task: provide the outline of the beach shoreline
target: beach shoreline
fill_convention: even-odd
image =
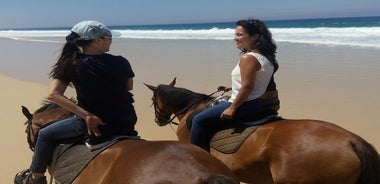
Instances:
[[[377,60],[380,56],[379,49],[360,47],[332,46],[304,44],[278,43],[278,58],[280,65],[280,70],[275,75],[280,96],[281,104],[280,115],[289,119],[317,119],[334,123],[362,137],[380,150],[380,136],[378,132],[380,125],[376,115],[380,108],[380,85],[378,85],[380,64]],[[152,140],[175,140],[174,126],[158,127],[154,122],[154,110],[150,107],[152,92],[142,84],[156,85],[169,82],[177,77],[177,86],[186,88],[201,93],[209,94],[215,91],[218,86],[230,83],[230,72],[237,62],[239,54],[233,41],[207,40],[169,40],[129,39],[115,38],[110,53],[126,57],[130,62],[136,74],[133,91],[138,121],[136,127],[143,139]],[[48,74],[58,55],[64,43],[58,42],[42,42],[24,41],[0,38],[0,44],[3,49],[0,54],[0,80],[2,85],[1,102],[1,128],[7,131],[2,136],[3,140],[9,140],[1,152],[3,172],[0,176],[0,183],[8,183],[12,180],[15,173],[28,167],[30,162],[32,153],[27,146],[23,123],[27,120],[22,114],[20,106],[25,104],[32,112],[38,108],[46,96],[49,82]],[[70,97],[75,95],[71,88],[66,95]]]

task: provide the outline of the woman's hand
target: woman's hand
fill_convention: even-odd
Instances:
[[[235,113],[236,111],[236,109],[230,107],[226,109],[225,109],[221,115],[220,118],[223,119],[231,119]]]
[[[217,89],[218,91],[222,91],[227,92],[231,90],[232,88],[229,86],[225,86],[227,85],[223,86],[219,86]]]
[[[100,118],[92,114],[89,114],[85,116],[85,120],[87,125],[88,133],[90,135],[101,136],[101,134],[98,128],[98,126],[105,125]]]

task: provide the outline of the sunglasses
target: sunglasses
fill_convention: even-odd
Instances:
[[[105,36],[103,37],[101,38],[103,39],[112,40],[112,36]]]

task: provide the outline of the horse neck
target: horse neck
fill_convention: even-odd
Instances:
[[[35,124],[40,127],[43,127],[49,124],[58,120],[66,118],[73,115],[72,114],[72,113],[60,107],[58,107],[56,108],[47,110],[43,112],[39,113],[33,115],[33,118],[32,123]]]
[[[176,133],[179,140],[179,141],[184,142],[190,143],[190,131],[187,126],[186,121],[189,115],[196,110],[202,108],[206,105],[207,105],[210,100],[206,100],[198,104],[193,108],[191,108],[185,113],[177,116],[178,121],[179,119],[179,124]]]
[[[176,131],[176,134],[179,141],[184,142],[190,143],[190,133],[189,129],[188,129],[186,124],[186,120],[188,116],[191,112],[187,112],[187,113],[180,115],[177,116],[177,118],[179,122],[179,124]]]
[[[186,123],[180,123],[178,126],[176,133],[178,140],[182,142],[190,143],[190,132],[186,125]]]
[[[162,92],[157,92],[158,94],[160,93],[165,94],[163,98],[159,97],[164,100],[165,107],[168,111],[177,115],[185,113],[190,109],[196,106],[204,101],[208,101],[210,97],[206,95],[198,93],[182,88],[178,88],[170,86],[164,86]]]
[[[33,129],[33,133],[36,134],[37,134],[40,129],[50,124],[62,119],[69,117],[73,115],[74,114],[60,107],[56,107],[58,108],[49,109],[45,111],[33,114],[33,118],[31,122],[31,124]],[[37,135],[33,135],[34,138]]]

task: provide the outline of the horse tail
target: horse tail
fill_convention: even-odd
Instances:
[[[204,182],[201,184],[237,184],[237,182],[230,178],[226,176],[219,174],[211,174],[210,176],[206,178]]]
[[[361,172],[358,182],[357,180],[357,184],[379,184],[380,182],[380,156],[379,154],[373,146],[369,143],[363,140],[359,141],[361,142],[351,142],[351,145],[354,151],[358,157],[361,163]]]

